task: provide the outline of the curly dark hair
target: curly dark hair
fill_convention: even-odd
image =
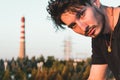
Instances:
[[[55,28],[58,30],[60,28],[64,29],[66,28],[62,25],[65,25],[61,20],[60,18],[62,13],[63,13],[67,10],[71,11],[75,11],[75,8],[78,8],[82,5],[84,5],[85,7],[86,3],[87,3],[91,5],[90,0],[50,0],[49,2],[48,0],[47,12],[49,13],[52,20],[55,24]]]

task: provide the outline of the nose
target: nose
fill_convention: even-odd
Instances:
[[[79,27],[85,32],[87,27],[89,26],[86,24],[86,23],[79,20],[77,20],[75,21],[78,27]]]

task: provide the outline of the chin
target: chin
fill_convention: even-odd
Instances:
[[[100,36],[101,31],[102,30],[99,30],[95,32],[94,35],[96,38],[99,34]]]
[[[93,35],[94,36],[90,36],[93,38],[97,37]]]

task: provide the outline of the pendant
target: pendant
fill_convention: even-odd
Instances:
[[[108,51],[110,54],[111,51],[111,47],[109,45],[108,47]]]

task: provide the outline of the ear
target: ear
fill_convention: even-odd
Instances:
[[[100,8],[101,5],[100,0],[91,0],[92,5],[97,6],[95,7]]]

